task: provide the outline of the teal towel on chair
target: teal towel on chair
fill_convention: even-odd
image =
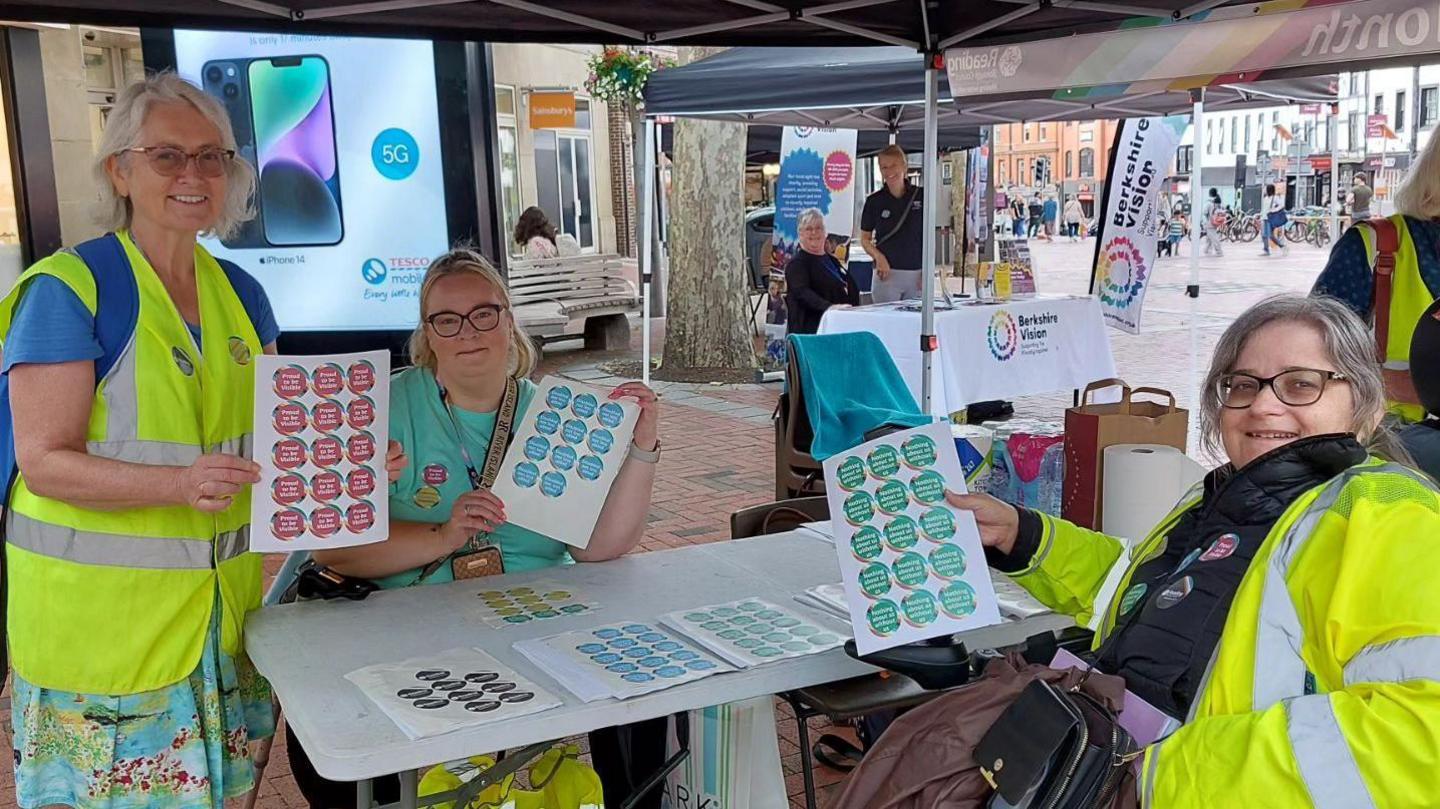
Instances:
[[[932,417],[923,414],[880,339],[867,331],[826,335],[790,335],[790,345],[799,371],[804,400],[814,436],[810,455],[820,461],[864,442],[864,434],[886,423],[908,428],[932,423]]]

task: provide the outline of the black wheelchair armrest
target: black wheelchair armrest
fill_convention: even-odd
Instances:
[[[923,688],[930,690],[944,690],[968,683],[974,674],[970,654],[963,643],[944,645],[905,645],[860,656],[853,640],[846,642],[845,651],[852,657],[868,664],[909,677]]]

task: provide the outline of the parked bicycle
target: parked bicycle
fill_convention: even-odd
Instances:
[[[1260,215],[1256,212],[1238,212],[1233,209],[1227,208],[1227,219],[1224,226],[1217,228],[1217,233],[1222,240],[1236,242],[1251,242],[1260,235]]]

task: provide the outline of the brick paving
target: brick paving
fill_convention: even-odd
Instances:
[[[773,499],[773,432],[767,419],[778,395],[778,385],[709,386],[656,383],[662,395],[661,424],[665,446],[644,539],[635,553],[729,539],[729,514],[735,510]],[[1195,303],[1183,295],[1188,278],[1188,257],[1162,260],[1148,296],[1142,335],[1109,332],[1120,374],[1134,384],[1158,385],[1172,390],[1183,407],[1193,403],[1192,373],[1202,372],[1217,337],[1234,316],[1262,298],[1279,292],[1307,292],[1327,253],[1307,246],[1295,246],[1288,257],[1259,258],[1257,243],[1227,246],[1227,257],[1202,259],[1202,296]],[[1095,242],[1034,245],[1042,292],[1084,294]],[[596,354],[567,345],[547,348],[538,374],[559,372],[600,384],[608,382],[600,363],[638,356],[638,332],[631,350]],[[257,799],[259,809],[305,809],[284,754],[283,729],[273,749]],[[803,807],[799,749],[794,715],[778,700],[777,729],[787,792],[792,807]],[[1071,399],[1067,392],[1017,399],[1019,414],[1056,419]],[[816,764],[821,806],[837,791],[844,775]],[[12,769],[0,766],[0,809],[15,807]],[[9,739],[9,691],[0,700],[0,724]],[[811,720],[812,740],[821,732],[836,732],[821,720]],[[653,324],[653,345],[663,347],[663,323]],[[270,559],[267,567],[272,575],[279,559]]]

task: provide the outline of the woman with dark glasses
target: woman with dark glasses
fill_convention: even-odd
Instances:
[[[1123,676],[1131,691],[1185,724],[1146,750],[1138,789],[1145,807],[1390,807],[1434,805],[1434,776],[1440,762],[1440,591],[1432,581],[1440,563],[1440,494],[1433,482],[1404,465],[1408,458],[1382,426],[1386,396],[1368,329],[1346,306],[1330,298],[1279,297],[1263,302],[1241,315],[1221,337],[1201,397],[1201,429],[1207,448],[1230,459],[1199,483],[1149,535],[1136,545],[982,495],[951,495],[951,503],[974,511],[989,561],[1047,604],[1084,622],[1102,615],[1094,644],[1099,669]]]

